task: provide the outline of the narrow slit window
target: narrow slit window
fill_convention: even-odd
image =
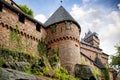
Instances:
[[[19,21],[23,23],[24,23],[25,19],[25,16],[21,14],[19,14]]]
[[[57,32],[56,31],[56,25],[53,25],[51,26],[52,32],[53,33]]]
[[[1,3],[0,4],[0,12],[2,12],[3,7]]]
[[[36,26],[36,30],[40,32],[40,25],[38,23]]]
[[[66,29],[69,29],[67,30],[71,29],[71,22],[66,22]]]
[[[62,26],[61,28],[61,33],[62,31]]]

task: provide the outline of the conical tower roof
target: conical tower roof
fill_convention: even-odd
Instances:
[[[54,12],[56,13],[53,13],[51,17],[45,22],[45,26],[47,27],[53,24],[64,21],[72,21],[73,22],[80,28],[79,24],[75,21],[73,17],[67,12],[63,6],[61,6]]]

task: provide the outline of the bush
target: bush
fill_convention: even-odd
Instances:
[[[106,68],[104,69],[102,69],[103,75],[104,73],[105,80],[110,80],[109,74],[109,70]]]
[[[0,58],[0,67],[2,67],[5,62],[5,61],[1,56]]]
[[[81,80],[77,78],[72,77],[74,76],[69,75],[66,69],[61,67],[61,68],[58,69],[57,67],[54,71],[53,77],[61,80]]]
[[[48,74],[49,76],[49,71],[50,71],[49,67],[43,67],[42,70],[43,70],[43,74],[47,76]]]

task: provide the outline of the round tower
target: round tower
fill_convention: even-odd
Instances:
[[[79,25],[73,18],[63,7],[64,6],[60,6],[56,11],[45,23],[47,34],[47,38],[49,50],[48,54],[50,55],[48,56],[52,56],[52,49],[57,49],[55,50],[59,49],[60,57],[60,65],[64,67],[68,70],[70,74],[74,75],[74,69],[75,65],[80,63],[80,40],[79,42],[80,34],[80,27]]]

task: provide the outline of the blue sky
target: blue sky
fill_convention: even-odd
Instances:
[[[43,23],[49,18],[51,14],[53,14],[60,5],[61,5],[71,14],[80,25],[82,30],[80,37],[83,38],[85,33],[89,30],[91,30],[93,32],[97,32],[99,34],[100,42],[100,48],[102,48],[104,52],[110,55],[114,54],[116,51],[114,46],[118,43],[120,42],[120,0],[63,0],[63,3],[61,4],[60,1],[61,0],[14,0],[17,4],[21,4],[26,5],[34,11],[35,18]]]
[[[26,5],[34,11],[35,16],[38,14],[43,14],[47,16],[45,17],[50,17],[48,16],[52,13],[61,5],[60,0],[13,0],[18,4],[22,4]],[[80,6],[84,6],[84,5],[88,6],[85,8],[92,8],[90,7],[97,8],[103,8],[109,11],[110,10],[114,10],[112,9],[116,10],[114,9],[118,10],[117,4],[120,3],[120,0],[63,0],[62,5],[69,11],[70,11],[73,5],[76,4]]]

